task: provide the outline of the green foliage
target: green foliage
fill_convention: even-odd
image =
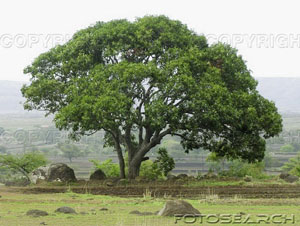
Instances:
[[[234,160],[229,163],[229,170],[225,172],[227,176],[240,177],[245,177],[246,175],[250,176],[254,178],[261,179],[266,177],[266,176],[263,172],[265,167],[263,162],[252,163],[248,163],[240,160]]]
[[[292,152],[296,151],[293,145],[289,144],[288,144],[281,146],[280,149],[281,152]]]
[[[37,168],[41,166],[46,165],[47,161],[43,155],[39,153],[27,153],[20,156],[8,155],[0,155],[0,167],[4,167],[12,171],[12,172],[16,172],[20,173],[24,176],[29,180],[30,180],[28,174]]]
[[[140,176],[153,180],[166,177],[169,172],[173,169],[174,169],[175,165],[174,159],[169,156],[166,148],[159,148],[158,152],[158,156],[154,162],[150,160],[144,161],[142,163],[140,169]]]
[[[279,163],[278,159],[274,158],[271,154],[267,152],[265,155],[264,159],[263,160],[265,167],[276,167],[280,165],[280,161]]]
[[[154,162],[154,164],[156,164],[159,170],[159,171],[163,172],[163,175],[166,176],[167,176],[167,174],[175,168],[175,163],[173,158],[169,156],[166,148],[159,148],[158,152],[158,156]]]
[[[71,163],[73,158],[77,158],[80,157],[85,156],[85,152],[80,149],[77,145],[69,143],[59,143],[57,146],[60,151],[61,151],[61,155],[66,158],[70,160],[68,161]]]
[[[215,152],[211,152],[208,156],[206,160],[209,164],[209,172],[214,172],[218,173],[218,174],[223,172],[224,170],[225,158],[217,155]]]
[[[38,109],[54,115],[57,128],[71,131],[72,138],[78,139],[83,135],[105,130],[106,134],[105,144],[114,147],[126,147],[130,155],[130,162],[136,156],[143,156],[160,143],[165,135],[180,136],[182,148],[187,152],[200,148],[214,152],[221,157],[241,158],[250,162],[264,159],[265,139],[277,135],[282,129],[282,120],[274,104],[263,97],[256,90],[257,83],[251,74],[244,61],[234,48],[222,43],[208,45],[206,38],[195,33],[179,21],[171,20],[165,16],[146,16],[131,22],[124,20],[115,20],[108,22],[99,22],[92,26],[79,31],[66,44],[57,46],[37,57],[31,65],[24,69],[24,73],[31,75],[31,84],[22,87],[22,93],[26,100],[24,107],[29,110]],[[138,128],[139,133],[136,140],[135,132]],[[129,164],[135,167],[140,164]]]
[[[102,162],[101,162],[97,160],[90,160],[94,165],[96,169],[100,169],[104,172],[107,177],[119,177],[120,173],[120,170],[118,164],[113,163],[112,160],[113,159],[108,159]]]
[[[283,170],[288,172],[292,174],[300,177],[300,153],[294,158],[290,158],[289,161],[285,163],[282,167]]]
[[[159,168],[158,164],[150,160],[145,160],[147,161],[143,161],[140,168],[140,176],[144,177],[148,179],[153,180],[160,178],[162,178],[163,174],[162,170]]]

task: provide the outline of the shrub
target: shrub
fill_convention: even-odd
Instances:
[[[20,173],[27,178],[28,181],[30,181],[29,174],[31,172],[37,168],[41,166],[46,165],[47,161],[43,154],[38,153],[34,152],[29,152],[31,153],[27,153],[20,156],[10,155],[0,155],[0,167],[3,167],[9,170],[13,173]]]
[[[94,165],[96,169],[100,169],[104,172],[107,177],[119,177],[120,173],[119,165],[115,163],[112,162],[112,159],[108,159],[102,162],[101,162],[97,160],[90,160]]]
[[[175,165],[174,159],[168,155],[167,149],[165,148],[159,148],[158,152],[158,156],[156,160],[154,162],[158,167],[160,172],[162,172],[164,176],[167,176],[168,173],[174,169]]]
[[[293,175],[298,176],[300,176],[300,153],[294,158],[290,158],[288,162],[287,162],[282,166],[282,170],[286,171]]]
[[[263,171],[265,167],[263,162],[252,163],[248,163],[240,160],[234,160],[230,162],[229,163],[229,170],[225,173],[229,176],[240,177],[245,177],[246,175],[250,176],[254,178],[261,179],[266,177],[266,176],[263,172]]]
[[[148,179],[154,180],[162,177],[163,175],[163,173],[159,167],[158,164],[150,160],[145,160],[147,161],[143,161],[140,168],[140,173],[139,175]]]

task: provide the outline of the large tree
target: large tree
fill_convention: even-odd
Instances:
[[[171,20],[164,16],[147,16],[131,22],[124,20],[115,20],[108,22],[99,22],[92,26],[79,31],[65,45],[60,45],[41,55],[23,71],[31,76],[31,84],[22,88],[22,92],[26,100],[24,107],[29,110],[35,109],[44,111],[48,114],[54,114],[57,128],[70,130],[73,138],[91,134],[103,129],[106,133],[106,144],[113,146],[118,155],[121,172],[121,177],[125,177],[123,152],[128,151],[129,171],[129,178],[135,178],[139,173],[140,166],[147,153],[167,135],[179,136],[186,152],[202,147],[227,158],[241,158],[252,162],[264,159],[265,139],[276,135],[282,130],[282,121],[273,102],[266,100],[256,90],[257,83],[250,72],[241,56],[237,55],[237,51],[228,45],[219,43],[209,46],[205,37],[190,30],[179,21]]]

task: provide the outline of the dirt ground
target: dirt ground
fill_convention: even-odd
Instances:
[[[1,188],[7,191],[31,194],[52,193],[61,193],[69,191],[82,194],[106,195],[124,197],[142,197],[146,194],[150,195],[153,197],[167,197],[198,198],[203,196],[212,195],[217,195],[221,198],[230,198],[236,196],[244,198],[300,198],[300,185],[297,184],[293,185],[252,185],[244,186],[246,185],[238,186],[196,186],[190,187],[179,185],[151,185],[147,184],[143,185],[128,185],[118,186],[96,185],[85,184],[87,185],[73,186],[41,186],[17,187]]]

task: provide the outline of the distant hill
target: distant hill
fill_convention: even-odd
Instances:
[[[259,81],[258,89],[262,96],[266,98],[274,101],[280,112],[285,113],[291,112],[296,113],[300,112],[300,78],[296,78],[270,77],[266,78],[262,77],[258,77],[255,79]],[[27,111],[24,111],[21,102],[24,102],[24,99],[21,94],[20,90],[24,82],[6,81],[0,81],[0,114],[13,113],[24,113]]]

